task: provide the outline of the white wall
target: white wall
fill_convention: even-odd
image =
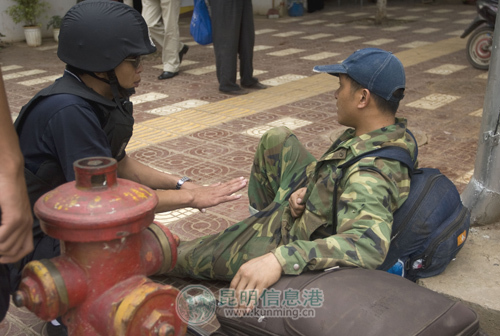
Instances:
[[[0,32],[6,37],[1,37],[2,41],[9,42],[22,41],[24,38],[23,23],[15,24],[9,15],[5,12],[9,6],[15,3],[11,0],[0,0]],[[76,2],[76,0],[44,0],[50,4],[50,7],[43,16],[39,19],[41,24],[43,37],[53,36],[51,30],[46,29],[48,22],[53,15],[57,15],[64,16],[68,9],[72,7]]]

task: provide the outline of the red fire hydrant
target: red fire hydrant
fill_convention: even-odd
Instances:
[[[134,336],[139,335],[177,336],[186,334],[187,326],[176,313],[176,298],[179,290],[171,286],[158,284],[148,279],[148,275],[163,273],[174,267],[177,256],[177,240],[166,227],[153,223],[154,209],[158,201],[156,194],[149,188],[133,182],[117,178],[117,161],[111,158],[97,157],[79,160],[74,163],[76,181],[67,183],[43,195],[35,204],[35,213],[39,217],[44,233],[61,240],[61,256],[48,260],[31,261],[23,270],[23,277],[19,289],[14,295],[14,301],[17,306],[25,306],[43,320],[50,320],[62,316],[70,335]]]

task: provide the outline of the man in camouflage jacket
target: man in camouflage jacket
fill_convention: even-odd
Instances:
[[[341,64],[314,67],[316,71],[339,76],[340,86],[336,93],[339,123],[349,127],[318,161],[304,148],[289,129],[281,127],[270,130],[262,137],[256,153],[249,184],[250,207],[256,210],[254,215],[220,233],[180,244],[178,263],[172,274],[202,279],[232,280],[230,287],[237,290],[263,290],[276,282],[282,274],[299,274],[308,270],[320,270],[335,266],[354,266],[373,269],[383,263],[389,249],[393,214],[408,197],[410,179],[407,168],[397,160],[366,157],[346,169],[340,179],[336,195],[334,185],[341,172],[338,166],[363,153],[386,146],[396,146],[407,149],[414,158],[416,145],[410,135],[406,133],[406,120],[394,117],[405,88],[405,74],[401,62],[391,53],[376,48],[366,48],[354,53]],[[336,200],[336,213],[334,213],[334,200]]]

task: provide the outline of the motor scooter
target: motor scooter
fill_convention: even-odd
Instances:
[[[466,52],[467,58],[471,65],[477,69],[486,70],[489,68],[492,48],[492,41],[498,7],[498,0],[479,0],[475,3],[477,11],[477,15],[465,30],[460,37],[464,38],[472,33],[467,42]]]

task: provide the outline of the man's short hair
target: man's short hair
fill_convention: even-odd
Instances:
[[[376,94],[371,92],[371,97],[374,101],[379,110],[385,111],[390,114],[395,115],[399,107],[399,101],[388,101]],[[351,83],[351,89],[353,92],[360,89],[364,89],[365,87],[347,75],[346,76]],[[404,96],[404,89],[397,89],[393,94],[397,99],[397,95]],[[401,99],[403,98],[398,98]]]

